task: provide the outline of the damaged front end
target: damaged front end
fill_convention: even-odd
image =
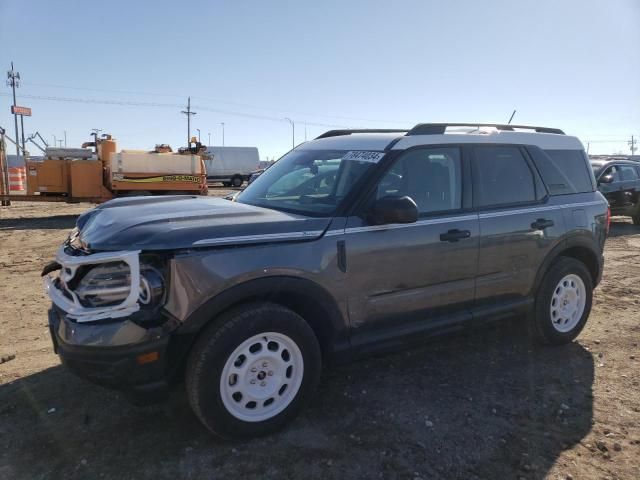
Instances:
[[[53,304],[49,312],[49,325],[55,351],[67,367],[76,374],[97,384],[126,391],[135,403],[146,403],[164,398],[168,387],[169,370],[166,357],[171,335],[179,323],[162,309],[166,300],[165,268],[168,260],[161,255],[144,253],[139,250],[104,252],[92,252],[80,242],[76,228],[57,252],[55,261],[48,264],[42,272],[45,289]]]

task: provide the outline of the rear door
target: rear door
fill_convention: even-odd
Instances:
[[[464,166],[461,149],[456,146],[414,148],[402,153],[380,179],[361,213],[348,218],[344,245],[349,289],[349,311],[354,345],[374,343],[469,319],[474,296],[474,287],[478,256],[478,214],[471,212],[470,195],[463,195]],[[367,208],[377,197],[409,195],[418,205],[419,219],[413,224],[371,225],[366,220]]]
[[[558,240],[565,229],[561,209],[547,203],[547,191],[524,147],[503,145],[473,146],[473,180],[474,206],[478,209],[480,226],[480,242],[475,306],[477,311],[494,308],[506,308],[511,302],[515,305],[525,301],[542,260]]]

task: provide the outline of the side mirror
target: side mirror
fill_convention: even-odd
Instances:
[[[605,175],[600,178],[598,183],[607,184],[612,183],[614,180],[614,178],[612,174],[608,174],[606,175]]]
[[[378,225],[398,223],[413,223],[417,221],[418,217],[418,209],[416,204],[409,196],[387,196],[380,199],[376,200],[371,211],[370,220],[373,224]]]

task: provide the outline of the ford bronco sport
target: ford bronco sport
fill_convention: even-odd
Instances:
[[[323,364],[362,353],[422,341],[426,337],[490,319],[518,316],[526,319],[540,341],[557,345],[572,341],[584,327],[591,308],[593,291],[601,277],[609,214],[580,141],[557,129],[508,125],[420,124],[409,130],[333,130],[293,149],[260,176],[233,201],[187,196],[122,198],[110,201],[84,213],[43,274],[53,304],[48,317],[55,350],[69,369],[90,381],[124,391],[137,401],[162,398],[170,385],[183,378],[192,410],[209,430],[223,437],[246,438],[271,432],[289,422],[315,392]]]

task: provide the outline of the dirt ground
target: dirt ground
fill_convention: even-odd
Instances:
[[[584,332],[575,343],[559,348],[532,347],[518,321],[432,341],[419,349],[368,359],[326,372],[313,403],[289,428],[273,436],[244,443],[226,443],[213,439],[191,413],[182,390],[178,389],[166,404],[141,408],[130,405],[118,394],[79,380],[60,367],[58,358],[53,354],[46,324],[47,303],[38,274],[73,225],[76,216],[91,205],[16,203],[10,208],[0,207],[0,357],[13,358],[0,364],[0,479],[167,478],[330,478],[593,479],[639,479],[640,471],[640,229],[623,218],[616,218],[606,248],[606,268],[601,286],[596,290],[593,312]]]

